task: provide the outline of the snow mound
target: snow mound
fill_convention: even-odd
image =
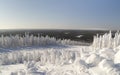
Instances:
[[[99,55],[103,58],[110,60],[113,60],[114,59],[115,51],[114,53],[113,49],[104,48],[100,50],[99,51]]]
[[[119,71],[115,68],[109,68],[107,71],[107,75],[120,75],[120,71]]]
[[[91,54],[86,60],[86,63],[90,66],[95,66],[101,61],[101,57],[99,55],[95,54]]]
[[[80,59],[76,59],[74,63],[74,65],[78,66],[76,68],[81,72],[87,72],[88,68],[88,66],[85,62],[85,61]]]
[[[120,64],[120,50],[115,54],[114,59],[114,63],[119,64]]]
[[[106,71],[114,66],[114,65],[113,61],[109,60],[103,59],[99,64],[98,66],[102,69]]]

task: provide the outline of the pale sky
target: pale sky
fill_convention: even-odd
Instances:
[[[0,0],[0,29],[118,29],[116,30],[120,29],[120,0]]]

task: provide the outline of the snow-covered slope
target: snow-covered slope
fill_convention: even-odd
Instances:
[[[108,59],[108,56],[106,54],[111,54],[109,53],[105,53],[104,51],[104,55],[101,55],[101,51],[102,53],[103,49],[98,50],[98,52],[95,51],[90,48],[92,47],[80,46],[68,46],[66,47],[54,47],[44,48],[40,48],[34,49],[36,48],[28,49],[27,49],[16,51],[1,53],[1,63],[2,65],[0,67],[0,75],[120,75],[119,54],[120,55],[119,51],[115,52],[112,56],[110,55]],[[117,64],[113,61],[116,61],[117,59]]]
[[[91,46],[77,46],[72,44],[72,45],[68,43],[69,44],[55,45],[49,45],[47,44],[43,46],[44,45],[40,45],[36,44],[38,46],[30,47],[23,45],[27,47],[15,48],[9,49],[9,47],[5,47],[8,45],[2,46],[4,44],[1,44],[0,61],[0,75],[120,75],[120,51],[119,38],[120,34],[118,33],[115,34],[117,35],[113,38],[111,37],[111,33],[98,37],[99,36],[95,37],[94,42]],[[15,47],[20,45],[14,45]],[[66,40],[62,41],[65,42],[65,41]],[[27,44],[29,42],[28,40]],[[114,47],[113,45],[114,43]],[[110,39],[107,39],[108,38]],[[40,43],[40,40],[39,41]],[[117,40],[119,41],[116,41]]]

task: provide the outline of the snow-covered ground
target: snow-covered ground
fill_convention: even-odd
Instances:
[[[92,45],[90,46],[71,45],[67,44],[67,45],[50,45],[33,47],[15,48],[10,49],[4,48],[4,46],[2,45],[10,46],[10,43],[9,45],[2,42],[0,46],[2,46],[0,50],[1,50],[0,55],[0,75],[120,75],[120,43],[119,38],[120,40],[120,34],[117,33],[115,37],[113,38],[111,37],[111,33],[98,37],[98,36],[94,38],[94,41]],[[20,45],[15,45],[18,46],[22,46]],[[54,44],[56,44],[55,41]],[[13,48],[15,46],[14,44]],[[109,43],[106,43],[107,42]],[[31,44],[32,46],[32,43]]]
[[[119,47],[112,50],[107,48],[106,48],[99,50],[92,50],[92,48],[91,47],[83,46],[68,46],[64,47],[56,47],[40,48],[36,48],[17,50],[18,51],[5,52],[1,53],[1,64],[4,64],[0,66],[0,75],[120,75],[120,54],[120,49]],[[5,59],[2,59],[3,58]]]

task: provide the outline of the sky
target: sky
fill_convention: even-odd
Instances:
[[[0,29],[104,29],[119,30],[120,28],[120,0],[0,0]]]

